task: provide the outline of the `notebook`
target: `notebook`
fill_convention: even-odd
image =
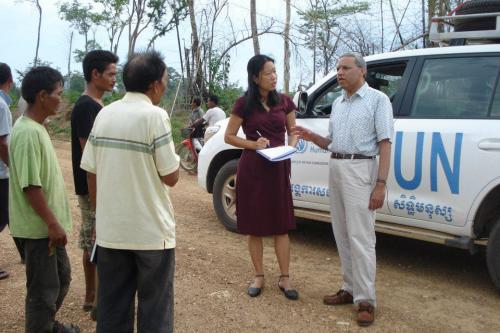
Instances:
[[[280,146],[276,147],[257,150],[257,153],[261,155],[270,161],[279,161],[291,158],[291,156],[298,150],[294,147],[290,146]]]

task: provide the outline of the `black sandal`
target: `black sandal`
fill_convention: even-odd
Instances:
[[[293,289],[286,289],[282,287],[281,287],[280,283],[281,279],[285,277],[289,277],[289,275],[280,275],[278,282],[278,286],[280,290],[284,293],[285,297],[290,300],[298,300],[298,298],[299,296],[297,291]]]
[[[53,331],[51,332],[56,333],[81,333],[81,331],[79,327],[75,325],[71,324],[64,324],[57,321],[54,322]]]
[[[262,290],[262,286],[261,288],[253,287],[249,287],[247,290],[247,294],[251,297],[256,297],[260,295]],[[260,277],[264,278],[264,274],[259,274],[254,276],[257,278]]]

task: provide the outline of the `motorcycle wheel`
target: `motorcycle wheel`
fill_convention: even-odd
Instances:
[[[197,167],[197,162],[194,157],[192,152],[185,145],[181,144],[180,144],[176,147],[176,151],[180,158],[180,164],[181,168],[188,172],[191,171],[195,171]]]

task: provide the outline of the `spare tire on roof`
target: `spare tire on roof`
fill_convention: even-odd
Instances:
[[[485,13],[500,12],[500,0],[472,0],[462,4],[462,6],[454,13],[457,15],[463,15]],[[483,18],[469,19],[465,21],[458,21],[455,25],[455,31],[466,31],[489,30],[495,30],[496,24],[496,17],[489,17]]]

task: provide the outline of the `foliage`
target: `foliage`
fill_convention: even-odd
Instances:
[[[63,91],[63,99],[67,101],[68,103],[72,105],[73,104],[77,101],[81,94],[82,93],[74,90],[72,90],[68,89]]]
[[[175,22],[184,20],[188,14],[187,0],[148,0],[147,7],[151,9],[147,16],[152,20],[155,33],[155,35],[151,38],[150,43],[151,44],[159,37],[163,36],[175,27]],[[168,14],[169,10],[171,14],[169,18]]]
[[[93,39],[87,41],[86,45],[85,50],[83,50],[77,49],[73,51],[74,56],[74,60],[78,63],[81,63],[86,54],[91,51],[96,50],[100,50],[103,48]]]
[[[242,88],[235,85],[230,85],[224,89],[217,91],[213,93],[219,97],[219,107],[223,109],[227,115],[229,115],[237,98],[243,95],[244,92]]]
[[[171,123],[172,133],[173,139],[175,144],[179,143],[183,140],[180,134],[180,130],[185,127],[187,122],[188,122],[188,113],[183,113],[177,112],[172,115],[170,119]]]
[[[10,109],[12,110],[16,108],[19,100],[21,96],[21,92],[20,87],[19,87],[14,83],[11,89],[8,94],[12,100],[12,102],[10,105]]]
[[[334,67],[334,57],[342,33],[341,18],[368,10],[369,6],[367,2],[353,1],[348,3],[344,0],[310,0],[310,7],[304,12],[299,12],[299,16],[303,22],[300,28],[301,33],[305,36],[305,46],[314,52],[320,50],[321,56],[316,58],[316,62],[315,67],[322,67],[325,75]]]
[[[77,91],[77,92],[81,93],[84,91],[85,87],[85,80],[83,76],[80,72],[79,72],[74,71],[67,79],[67,87],[71,90]]]
[[[34,67],[34,66],[33,62],[32,62],[28,64],[28,65],[24,70],[20,70],[16,69],[16,71],[18,78],[19,83],[21,84],[24,77],[28,72],[30,69]],[[36,67],[37,66],[46,66],[53,67],[51,62],[38,59]],[[60,70],[58,67],[54,68],[60,71]]]
[[[73,0],[73,3],[64,3],[60,5],[59,11],[61,18],[69,22],[71,26],[75,28],[79,34],[84,35],[87,43],[87,37],[88,33],[93,25],[99,22],[100,16],[92,12],[93,8],[91,4],[81,5],[78,0]]]
[[[213,93],[216,91],[220,91],[228,85],[228,80],[230,68],[230,55],[228,54],[221,58],[217,52],[214,52],[211,58],[211,62],[209,64],[209,69],[211,81],[208,83],[208,87],[209,93]]]
[[[114,92],[106,93],[103,97],[103,101],[104,105],[107,105],[122,98],[124,95],[124,93],[122,92],[112,91]]]
[[[129,1],[130,0],[93,0],[98,4],[102,6],[102,11],[98,15],[98,20],[97,24],[104,28],[104,29],[108,35],[108,39],[110,43],[109,50],[116,54],[117,52],[118,46],[123,30],[128,23],[128,19],[123,19],[122,14],[126,11]]]

